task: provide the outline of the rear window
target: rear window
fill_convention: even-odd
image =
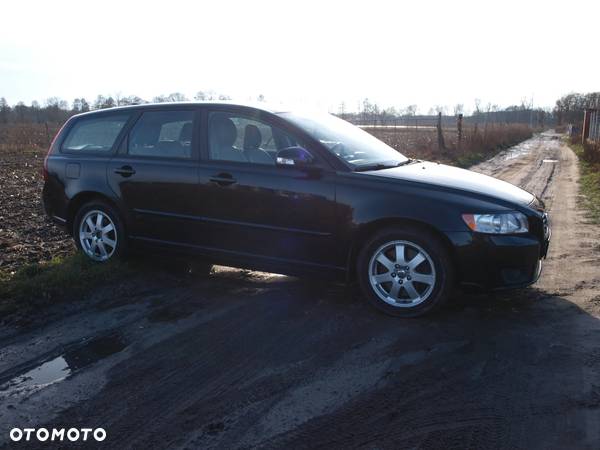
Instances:
[[[73,151],[110,151],[117,137],[129,118],[129,115],[115,115],[97,118],[92,117],[79,119],[69,132],[62,145],[62,150]]]

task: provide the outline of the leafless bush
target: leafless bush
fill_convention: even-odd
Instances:
[[[527,126],[522,124],[491,124],[487,126],[474,126],[467,128],[464,134],[464,139],[459,148],[455,138],[454,143],[454,149],[466,153],[488,153],[507,148],[531,137],[533,133],[531,129]]]
[[[49,144],[60,128],[60,124],[45,124],[10,124],[0,125],[0,158],[3,151],[9,151],[43,149],[48,148]]]
[[[600,164],[600,143],[595,143],[587,141],[583,146],[583,159],[593,165],[597,165]]]

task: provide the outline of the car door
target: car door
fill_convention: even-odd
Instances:
[[[292,263],[312,267],[340,265],[335,256],[335,174],[321,161],[316,162],[315,170],[303,170],[291,167],[282,167],[275,164],[277,151],[284,147],[301,145],[300,139],[262,115],[248,111],[214,109],[207,112],[205,145],[199,169],[199,206],[205,224],[204,245],[218,248],[238,257],[258,258],[276,265]]]
[[[132,219],[129,234],[136,239],[179,244],[194,244],[199,224],[192,219],[198,215],[197,204],[194,199],[198,191],[198,185],[197,112],[191,108],[174,109],[143,110],[122,144],[117,155],[111,159],[107,167],[107,176],[110,186],[125,204]]]

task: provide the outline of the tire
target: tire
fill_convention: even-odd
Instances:
[[[431,233],[407,226],[401,227],[387,228],[379,231],[369,238],[360,250],[357,261],[357,271],[360,288],[367,301],[382,312],[399,317],[414,317],[421,316],[438,308],[446,301],[453,288],[454,280],[453,264],[447,250],[439,238]],[[403,255],[397,256],[400,251]]]
[[[85,204],[78,210],[74,218],[72,231],[73,237],[78,248],[90,259],[96,262],[105,262],[117,258],[121,258],[125,256],[127,248],[127,243],[125,229],[121,218],[115,208],[109,204],[100,200],[96,200]],[[100,215],[101,219],[97,219]]]

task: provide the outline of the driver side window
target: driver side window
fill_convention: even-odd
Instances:
[[[265,122],[247,116],[225,112],[210,112],[209,117],[209,124],[208,131],[210,160],[243,162],[254,164],[275,166],[277,152],[282,149],[299,145],[298,141],[288,133]]]

